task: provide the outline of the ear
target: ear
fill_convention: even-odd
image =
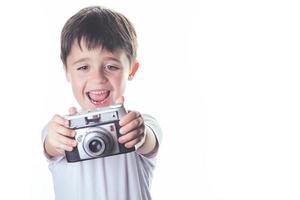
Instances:
[[[129,74],[128,80],[132,80],[133,79],[135,74],[137,71],[139,67],[139,63],[137,61],[132,65],[131,70]]]

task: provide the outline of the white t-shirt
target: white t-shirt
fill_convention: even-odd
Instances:
[[[158,149],[150,155],[145,156],[138,154],[136,151],[128,153],[85,161],[72,163],[68,163],[64,157],[57,157],[53,159],[49,159],[49,168],[52,174],[56,200],[151,200],[150,189],[156,157]],[[160,143],[162,135],[161,130],[156,120],[152,117],[148,115],[143,115],[145,125],[151,128],[155,134],[159,145]],[[44,143],[46,131],[43,131],[42,136],[42,142]]]

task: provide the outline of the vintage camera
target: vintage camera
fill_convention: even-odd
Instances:
[[[119,119],[127,113],[123,105],[119,104],[115,104],[107,107],[99,108],[95,110],[77,114],[65,116],[65,119],[69,119],[69,127],[77,132],[74,138],[78,143],[76,147],[71,151],[65,151],[67,162],[74,162],[103,157],[119,154],[131,152],[135,150],[135,148],[127,148],[122,144],[117,141],[120,136],[119,130],[120,128],[119,123]]]

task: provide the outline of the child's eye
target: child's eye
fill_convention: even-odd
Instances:
[[[86,65],[82,66],[81,66],[77,68],[78,71],[85,70],[89,69],[88,68],[88,66]]]
[[[112,65],[106,65],[105,68],[106,70],[111,71],[115,71],[119,69],[119,67]]]

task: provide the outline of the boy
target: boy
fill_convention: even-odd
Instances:
[[[128,200],[144,200],[151,199],[150,190],[151,180],[161,136],[161,131],[156,121],[148,115],[142,115],[136,111],[130,111],[119,120],[121,137],[117,141],[123,145],[127,148],[136,147],[136,151],[128,153],[73,163],[68,163],[65,158],[64,151],[72,151],[77,144],[71,137],[75,137],[75,131],[68,128],[68,120],[56,114],[47,125],[42,134],[42,139],[44,146],[45,154],[49,161],[49,168],[52,173],[56,200],[73,200],[77,199],[88,200]],[[124,102],[123,94],[125,90],[127,80],[132,80],[138,67],[136,59],[136,51],[137,45],[135,29],[129,20],[121,14],[101,7],[89,7],[83,9],[70,18],[66,23],[61,33],[61,58],[64,65],[67,80],[71,83],[74,96],[83,109],[93,109]],[[75,114],[77,110],[73,107],[68,110],[70,115]]]

